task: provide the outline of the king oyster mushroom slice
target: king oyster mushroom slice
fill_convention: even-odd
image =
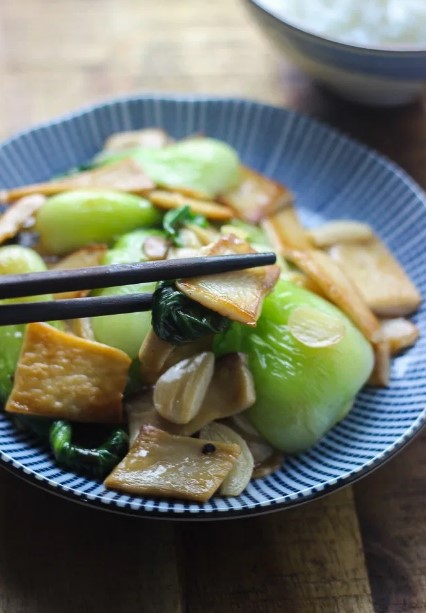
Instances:
[[[181,498],[201,502],[205,502],[214,494],[231,470],[240,454],[240,447],[235,444],[199,439],[186,436],[176,436],[146,424],[141,430],[136,440],[127,455],[105,480],[105,486],[127,493]]]
[[[374,313],[382,317],[403,316],[413,313],[418,307],[421,301],[421,296],[418,290],[394,256],[379,238],[375,237],[367,242],[360,244],[342,244],[334,245],[329,251],[330,255],[338,264],[346,275],[357,287],[365,302]]]
[[[225,354],[216,360],[213,376],[201,406],[196,416],[186,424],[177,424],[165,419],[153,408],[141,414],[141,423],[162,429],[172,434],[186,435],[190,436],[201,430],[208,423],[234,415],[248,409],[255,401],[255,392],[253,378],[247,366],[245,355],[240,353]]]
[[[254,326],[260,315],[264,298],[272,291],[280,275],[280,268],[274,264],[257,269],[248,269],[180,280],[176,283],[176,287],[190,298],[210,309],[230,319],[249,325]],[[201,254],[209,256],[256,252],[248,243],[231,234],[227,236],[220,236],[216,241],[201,249]]]
[[[155,408],[162,417],[174,423],[181,424],[187,424],[196,416],[200,409],[213,376],[214,368],[214,356],[212,352],[204,352],[183,360],[172,366],[160,376],[155,386],[153,399]]]
[[[146,416],[154,410],[153,399],[153,388],[149,387],[127,398],[124,404],[124,411],[127,419],[129,434],[129,446],[131,447],[136,440],[143,425],[146,425]]]
[[[223,422],[229,426],[243,438],[247,444],[254,459],[254,466],[252,476],[253,480],[270,475],[281,467],[284,461],[284,457],[283,453],[275,449],[268,443],[265,440],[250,422],[244,413],[232,416]]]
[[[146,385],[153,385],[166,370],[178,362],[201,352],[211,350],[213,339],[212,335],[201,338],[196,341],[182,345],[174,345],[159,338],[151,328],[143,342],[139,354],[139,359],[141,363],[141,375],[143,380]]]
[[[381,320],[381,333],[383,340],[388,341],[390,349],[391,355],[394,355],[403,350],[413,345],[419,337],[420,332],[417,326],[412,322],[403,318]]]
[[[372,228],[368,224],[352,220],[335,220],[323,224],[315,228],[311,229],[308,233],[315,246],[321,248],[326,248],[336,244],[345,243],[361,243],[369,240],[374,236]]]
[[[125,131],[112,134],[106,141],[104,145],[103,151],[112,151],[116,152],[121,151],[125,151],[136,147],[157,148],[155,149],[161,148],[172,142],[172,140],[164,130],[157,128],[144,128],[144,129],[133,131]]]
[[[46,200],[45,196],[36,193],[20,199],[7,208],[0,218],[0,244],[17,235],[21,229],[28,227],[35,214],[44,204]]]
[[[246,442],[240,435],[229,427],[221,423],[213,422],[203,427],[200,433],[200,438],[209,440],[235,444],[240,447],[241,452],[230,472],[226,477],[219,489],[219,493],[225,496],[238,496],[247,486],[252,476],[254,465],[254,459]]]

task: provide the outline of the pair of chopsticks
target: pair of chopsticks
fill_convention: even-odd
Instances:
[[[263,266],[276,263],[275,253],[260,253],[186,258],[161,261],[154,261],[132,264],[103,266],[66,270],[54,270],[38,273],[29,273],[0,276],[0,299],[9,299],[80,290],[91,290],[107,287],[209,275]],[[0,306],[0,325],[6,325],[79,318],[150,310],[152,302],[152,293],[137,293],[120,296],[92,297],[36,302],[6,304]]]

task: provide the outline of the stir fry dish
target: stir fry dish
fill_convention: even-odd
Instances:
[[[293,193],[285,186],[243,165],[234,149],[223,142],[196,134],[176,142],[161,129],[152,128],[112,135],[92,162],[51,181],[2,191],[3,212],[0,221],[0,275],[181,258],[276,251],[277,265],[193,278],[36,296],[37,301],[153,292],[152,311],[0,327],[0,400],[18,429],[29,430],[49,447],[57,463],[64,469],[104,481],[105,487],[128,494],[206,501],[213,495],[238,496],[253,479],[267,476],[283,465],[285,455],[306,451],[349,412],[357,394],[364,385],[388,386],[391,357],[416,343],[420,331],[407,317],[417,309],[422,298],[405,271],[369,225],[355,220],[334,220],[309,230],[300,223]],[[3,299],[2,304],[34,299]]]

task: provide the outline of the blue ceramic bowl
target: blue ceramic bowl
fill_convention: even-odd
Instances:
[[[0,146],[0,188],[43,180],[85,162],[101,148],[105,139],[113,132],[157,125],[178,138],[194,132],[200,132],[227,141],[237,149],[245,163],[289,186],[295,193],[303,221],[308,225],[335,218],[353,218],[370,223],[398,257],[422,292],[426,296],[426,197],[417,185],[399,168],[384,158],[316,121],[287,110],[242,100],[135,97],[101,104],[20,134]],[[234,498],[215,497],[205,505],[127,495],[105,490],[101,483],[59,469],[48,450],[29,434],[15,430],[7,415],[0,413],[0,463],[18,475],[50,491],[92,507],[141,516],[183,519],[231,518],[286,508],[308,501],[345,485],[365,475],[394,455],[419,431],[426,420],[426,308],[422,307],[414,317],[423,335],[414,347],[393,361],[391,383],[388,389],[366,388],[360,393],[350,414],[309,451],[287,459],[283,467],[271,476],[251,482],[244,494]]]
[[[426,45],[406,45],[392,46],[386,45],[367,47],[344,43],[318,35],[287,20],[274,9],[270,9],[268,0],[245,0],[247,6],[261,28],[274,43],[305,72],[343,97],[361,104],[393,106],[407,103],[415,99],[423,89],[426,78]]]

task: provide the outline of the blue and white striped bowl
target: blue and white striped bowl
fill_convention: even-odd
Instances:
[[[161,126],[178,138],[197,131],[225,140],[238,149],[244,162],[288,185],[296,193],[300,211],[305,222],[310,225],[332,218],[352,218],[369,222],[398,257],[422,292],[426,296],[426,223],[425,194],[400,168],[370,150],[316,121],[287,110],[241,100],[136,97],[102,104],[17,135],[0,146],[0,187],[8,187],[42,180],[86,161],[100,149],[106,137],[116,131],[140,128],[144,126]],[[391,386],[387,389],[367,388],[361,392],[351,413],[310,451],[287,459],[284,467],[269,477],[252,482],[241,496],[233,498],[214,498],[207,504],[193,504],[149,498],[126,496],[107,490],[99,483],[59,469],[48,452],[31,435],[16,431],[5,414],[0,414],[0,461],[5,467],[31,482],[72,500],[102,509],[141,516],[183,519],[230,518],[287,508],[318,497],[362,477],[394,455],[419,431],[426,421],[426,310],[423,306],[414,318],[423,334],[416,346],[393,361]]]
[[[380,45],[368,47],[352,44],[347,44],[319,35],[288,20],[277,9],[277,4],[268,0],[246,0],[246,4],[261,28],[281,50],[308,74],[342,96],[355,102],[372,105],[394,106],[410,102],[418,96],[423,89],[426,81],[426,44],[422,45]]]

